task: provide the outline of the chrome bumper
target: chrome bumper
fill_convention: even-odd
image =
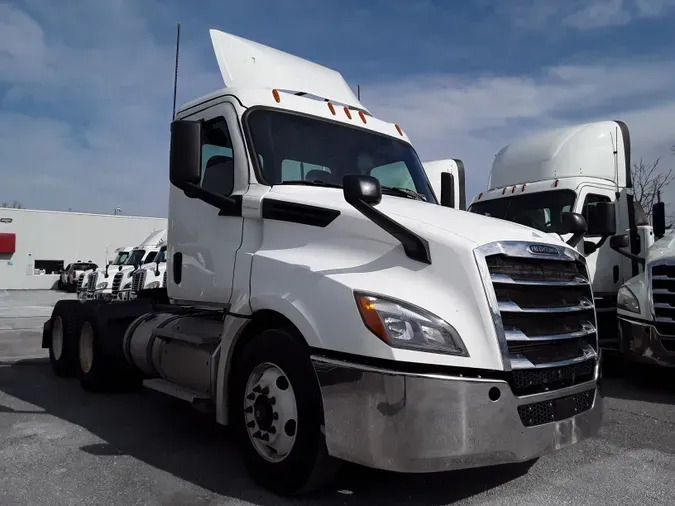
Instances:
[[[441,375],[404,373],[313,356],[312,360],[320,383],[323,400],[326,442],[329,453],[334,457],[375,468],[401,472],[432,472],[526,461],[576,443],[598,433],[602,417],[602,399],[595,380],[547,393],[515,397],[506,381],[457,377]],[[541,421],[542,417],[551,416],[559,421]],[[594,378],[598,378],[599,369],[596,365]],[[533,423],[533,418],[539,418],[540,425]],[[575,404],[582,397],[585,403]]]
[[[655,326],[647,322],[642,322],[621,317],[618,318],[619,324],[619,350],[626,356],[636,361],[668,367],[675,367],[675,336],[667,336],[659,333]]]

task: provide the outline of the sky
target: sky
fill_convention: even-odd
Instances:
[[[675,0],[287,0],[283,2],[268,0],[111,0],[101,1],[57,0],[0,1],[0,202],[16,200],[29,208],[111,213],[119,206],[126,215],[166,216],[168,199],[168,145],[172,103],[176,22],[182,23],[178,104],[223,87],[207,31],[217,28],[337,69],[354,89],[360,84],[362,101],[376,117],[402,125],[422,159],[460,158],[466,166],[468,200],[485,188],[494,154],[509,142],[543,129],[595,120],[618,119],[627,122],[633,142],[633,160],[662,158],[661,167],[675,167],[670,148],[675,141]],[[675,188],[670,188],[665,198],[675,200]]]

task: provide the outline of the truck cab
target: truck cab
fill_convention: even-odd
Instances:
[[[430,183],[436,199],[444,206],[466,211],[465,170],[464,163],[459,159],[445,159],[423,162],[423,166]]]
[[[76,291],[78,299],[85,300],[93,298],[98,280],[102,283],[110,277],[110,270],[123,264],[127,259],[133,249],[132,245],[124,247],[120,247],[115,250],[115,258],[111,261],[107,261],[106,266],[86,271],[79,276],[77,282]]]
[[[601,121],[547,131],[511,143],[498,152],[493,163],[487,189],[474,198],[469,208],[470,212],[518,223],[569,241],[571,235],[565,228],[563,217],[567,211],[582,214],[589,224],[583,241],[578,241],[575,247],[586,259],[593,285],[601,344],[608,349],[617,350],[616,305],[618,288],[641,271],[639,262],[626,257],[611,248],[606,239],[616,231],[628,234],[630,252],[635,255],[644,254],[653,242],[653,232],[645,213],[638,202],[634,200],[630,168],[630,137],[627,125],[620,121]],[[614,217],[616,230],[603,230],[591,223],[598,212],[608,210]]]
[[[181,106],[171,126],[168,218],[166,301],[144,297],[114,303],[59,301],[44,327],[43,340],[56,375],[76,374],[84,388],[93,392],[126,385],[144,386],[176,397],[214,415],[218,423],[230,426],[247,469],[257,482],[278,494],[291,495],[317,489],[334,475],[341,460],[398,472],[428,472],[501,464],[520,464],[597,434],[602,418],[602,396],[598,393],[599,358],[593,297],[584,256],[558,238],[523,226],[440,205],[417,154],[401,126],[377,118],[360,102],[338,72],[231,34],[211,30],[211,39],[225,88]],[[571,214],[577,232],[586,223],[581,215]],[[413,187],[399,185],[404,170]]]

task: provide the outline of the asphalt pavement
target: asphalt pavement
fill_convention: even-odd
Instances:
[[[51,310],[51,306],[63,293],[0,292],[0,505],[24,506],[95,505],[223,505],[246,504],[266,506],[286,504],[355,505],[378,505],[415,504],[437,506],[453,504],[472,505],[654,505],[675,503],[675,373],[646,374],[628,369],[604,380],[605,421],[599,436],[539,459],[529,470],[507,466],[429,475],[401,475],[346,465],[334,483],[324,492],[293,502],[271,495],[255,485],[243,469],[227,430],[180,401],[150,391],[128,394],[86,394],[75,380],[55,378],[40,347],[40,326]]]

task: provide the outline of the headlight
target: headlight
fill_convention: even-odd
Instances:
[[[462,356],[468,357],[469,355],[457,331],[449,324],[442,319],[427,311],[400,301],[395,301],[374,295],[355,293],[356,303],[364,323],[368,329],[390,346],[398,348]]]
[[[101,282],[103,283],[99,283],[96,287],[96,289],[103,289],[107,288],[108,284],[108,282]]]
[[[133,283],[129,282],[124,285],[123,290],[127,290],[131,288],[131,284]]]
[[[624,310],[635,313],[640,313],[640,306],[637,298],[629,288],[623,286],[618,290],[617,299],[617,307]]]
[[[160,286],[160,282],[156,281],[153,281],[146,286],[146,289],[152,289],[159,288]]]

